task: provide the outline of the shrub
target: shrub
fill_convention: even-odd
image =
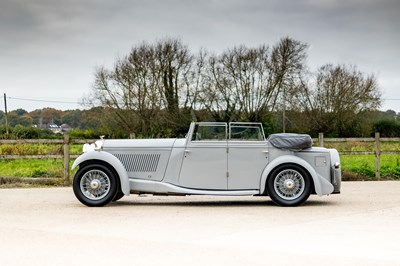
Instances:
[[[383,137],[400,137],[400,125],[397,121],[393,120],[381,120],[373,124],[373,132],[380,132],[380,136]]]
[[[16,125],[13,130],[12,135],[16,139],[36,139],[40,137],[40,129],[32,127],[25,127],[20,125]]]

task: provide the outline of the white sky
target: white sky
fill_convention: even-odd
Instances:
[[[308,64],[312,70],[326,63],[354,64],[363,72],[377,76],[384,101],[381,110],[392,109],[400,113],[400,0],[297,0],[293,1],[273,0],[118,0],[0,0],[0,96],[7,92],[8,111],[22,108],[29,111],[46,107],[65,109],[83,108],[76,103],[85,95],[89,94],[96,66],[112,67],[116,58],[128,54],[132,46],[144,41],[153,42],[166,37],[179,38],[195,53],[202,47],[217,53],[237,45],[257,46],[261,44],[275,45],[281,38],[287,36],[310,44]],[[22,100],[18,98],[59,102],[39,102]],[[0,98],[0,109],[4,110],[4,102]]]

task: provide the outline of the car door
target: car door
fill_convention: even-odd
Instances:
[[[188,188],[202,189],[223,190],[227,190],[227,125],[224,123],[197,123],[186,146],[179,179],[179,185]]]
[[[268,146],[263,133],[261,124],[239,123],[230,123],[230,138],[228,142],[228,190],[260,189],[260,180],[262,173],[268,162]]]

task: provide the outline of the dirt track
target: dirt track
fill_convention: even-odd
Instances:
[[[384,265],[400,265],[400,182],[346,182],[342,184],[342,194],[325,197],[312,196],[303,206],[295,208],[276,207],[269,198],[253,197],[170,197],[134,196],[124,197],[121,201],[102,208],[89,208],[82,205],[75,199],[71,188],[33,189],[0,189],[0,265],[229,265]]]

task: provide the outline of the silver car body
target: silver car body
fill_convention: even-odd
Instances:
[[[279,166],[287,164],[298,165],[307,172],[312,180],[312,192],[320,196],[340,192],[341,175],[340,166],[340,160],[337,150],[315,147],[298,150],[276,148],[265,137],[260,123],[191,123],[189,131],[185,138],[169,139],[100,140],[91,145],[85,144],[83,154],[77,158],[73,164],[72,168],[92,162],[99,162],[111,167],[118,177],[120,186],[119,191],[126,195],[134,193],[199,195],[267,195],[266,183],[272,171]],[[256,132],[254,136],[246,138],[233,136],[233,129],[242,132]],[[214,138],[200,138],[199,127],[204,129],[217,131],[211,134]],[[203,130],[205,136],[210,132]]]

